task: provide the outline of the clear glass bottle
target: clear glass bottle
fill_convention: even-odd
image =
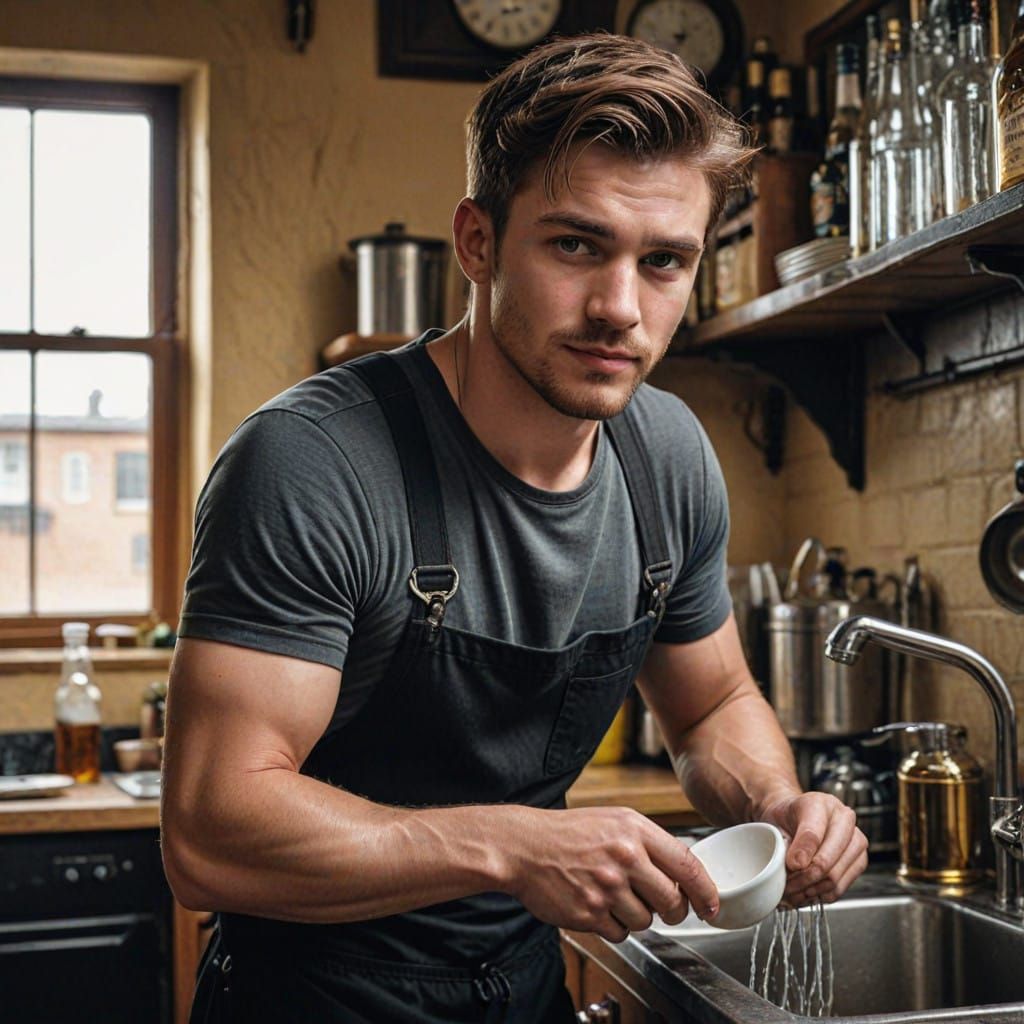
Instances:
[[[837,49],[836,111],[829,128],[823,162],[812,173],[810,185],[812,223],[817,237],[848,236],[850,228],[849,195],[849,146],[855,135],[861,111],[861,99],[858,72],[858,50],[853,44],[840,44]]]
[[[943,166],[941,115],[935,100],[935,88],[942,77],[935,78],[936,64],[934,58],[932,29],[925,17],[923,0],[910,0],[910,12],[911,20],[908,57],[910,73],[919,97],[919,107],[925,134],[928,140],[930,155],[928,165],[930,176],[928,189],[932,210],[931,220],[939,219],[944,215]]]
[[[927,19],[928,31],[930,37],[931,65],[929,80],[934,83],[940,82],[951,69],[955,59],[956,47],[956,38],[954,0],[930,0]]]
[[[986,42],[986,16],[980,0],[970,0],[969,14],[958,27],[958,55],[953,68],[938,85],[936,100],[941,114],[944,192],[944,211],[948,215],[962,211],[992,194],[993,189],[992,156],[992,111],[991,86],[992,72]]]
[[[999,188],[1004,190],[1024,181],[1024,0],[1020,0],[1006,51],[996,70],[993,80],[993,91],[995,98]]]
[[[77,783],[92,783],[100,780],[101,710],[101,693],[94,681],[88,646],[89,625],[85,623],[69,622],[62,626],[64,649],[60,682],[55,695],[55,772],[72,776]]]
[[[855,134],[849,145],[849,183],[850,245],[852,254],[857,257],[870,249],[870,229],[869,208],[870,176],[869,172],[871,141],[877,131],[877,114],[879,99],[880,59],[881,42],[879,34],[879,18],[875,15],[868,15],[866,19],[866,64],[864,98]]]
[[[877,132],[872,144],[871,177],[872,239],[876,245],[883,245],[924,227],[933,220],[929,140],[926,134],[920,102],[907,58],[906,38],[899,19],[888,19],[886,27]]]

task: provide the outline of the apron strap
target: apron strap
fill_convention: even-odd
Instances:
[[[649,600],[648,613],[660,621],[673,577],[673,569],[662,517],[660,513],[650,460],[637,428],[634,411],[631,404],[618,415],[604,422],[617,456],[626,482],[637,525],[642,559],[644,564],[643,579]]]
[[[440,485],[429,437],[412,382],[397,359],[383,351],[354,360],[344,366],[359,376],[379,402],[390,429],[402,470],[409,511],[415,567],[409,578],[410,589],[428,605],[428,622],[439,627],[446,602],[458,589],[459,577],[452,561]],[[637,523],[641,553],[644,564],[643,580],[649,600],[648,612],[660,620],[673,574],[667,541],[659,509],[650,460],[638,432],[632,407],[627,406],[623,413],[605,422],[622,469]]]
[[[385,352],[376,352],[348,363],[344,367],[358,375],[378,401],[389,427],[402,471],[409,514],[414,560],[414,566],[409,579],[410,588],[427,606],[427,620],[436,628],[440,626],[446,603],[458,589],[459,577],[452,561],[441,490],[435,462],[426,427],[411,381],[398,360]]]

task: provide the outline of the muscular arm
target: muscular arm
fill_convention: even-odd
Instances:
[[[771,707],[761,695],[745,663],[732,614],[718,630],[698,641],[686,644],[654,644],[637,685],[657,719],[683,788],[698,810],[712,823],[723,825],[749,820],[764,820],[776,824],[791,840],[787,855],[787,899],[794,905],[838,898],[867,866],[867,840],[856,827],[855,814],[833,797],[820,793],[801,793],[791,750]]]
[[[621,808],[554,811],[506,805],[408,809],[382,806],[298,773],[299,768],[330,719],[341,684],[339,671],[309,662],[208,641],[182,639],[175,656],[169,692],[161,818],[165,869],[175,895],[187,907],[238,912],[287,920],[330,922],[375,918],[487,890],[509,891],[542,920],[622,940],[628,929],[648,927],[652,908],[669,920],[681,920],[688,908],[679,884],[706,914],[716,895],[709,879],[684,846],[640,815]]]
[[[758,818],[769,803],[800,793],[792,753],[771,706],[765,701],[747,667],[740,646],[734,618],[730,616],[722,627],[703,639],[689,644],[654,644],[637,682],[645,701],[656,716],[675,768],[691,802],[711,822],[720,826]]]

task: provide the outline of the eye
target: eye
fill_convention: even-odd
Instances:
[[[674,270],[683,269],[689,265],[689,261],[684,259],[678,254],[666,251],[654,253],[649,256],[644,258],[643,262],[647,263],[656,269],[663,270]]]
[[[593,253],[593,247],[582,238],[575,236],[564,236],[553,239],[553,243],[559,252],[568,255],[575,255],[581,252]]]

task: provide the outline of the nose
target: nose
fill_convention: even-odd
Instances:
[[[593,277],[586,308],[586,315],[590,321],[604,324],[616,330],[625,330],[636,326],[640,321],[639,300],[639,276],[636,268],[630,261],[609,261]]]

